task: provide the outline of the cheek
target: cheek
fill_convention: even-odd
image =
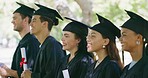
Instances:
[[[133,38],[129,37],[127,38],[123,38],[122,49],[122,50],[126,51],[130,51],[132,49],[136,46],[136,40]]]
[[[69,46],[76,46],[76,44],[77,44],[75,40],[68,40],[67,43]]]
[[[77,44],[75,40],[65,39],[62,40],[63,49],[66,50],[72,49],[72,48],[77,46]]]
[[[88,44],[87,49],[89,52],[95,52],[102,48],[101,45],[102,45],[100,41],[98,40],[92,40],[90,44]]]

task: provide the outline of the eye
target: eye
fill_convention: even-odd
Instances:
[[[36,22],[36,20],[32,20],[32,22]]]
[[[70,36],[66,35],[64,36],[67,38]]]
[[[128,36],[124,33],[122,33],[121,36]]]
[[[91,36],[92,37],[96,37],[93,33]]]
[[[63,34],[64,37],[67,38],[70,36],[67,34]]]
[[[88,36],[88,37],[93,38],[97,37],[96,36],[92,34],[91,34],[89,35]]]
[[[13,20],[17,19],[15,18],[17,17],[13,17]]]

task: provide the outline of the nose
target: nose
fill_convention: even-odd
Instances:
[[[122,35],[119,39],[120,43],[123,39],[122,38]]]
[[[14,20],[12,20],[11,23],[14,23]]]
[[[32,22],[31,20],[30,25],[32,28]]]
[[[64,37],[62,35],[61,41],[64,41]]]
[[[86,38],[87,43],[89,40],[89,34]]]

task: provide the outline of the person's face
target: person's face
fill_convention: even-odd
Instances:
[[[97,52],[101,50],[102,48],[103,50],[103,45],[107,45],[104,43],[105,39],[104,40],[101,34],[102,33],[96,32],[98,31],[92,30],[90,28],[87,38],[87,51],[90,52]]]
[[[23,30],[23,25],[22,27],[23,23],[23,20],[20,14],[21,13],[14,13],[12,19],[12,23],[14,26],[13,30],[16,31],[20,32],[21,31]]]
[[[31,25],[31,30],[32,34],[36,35],[40,33],[43,27],[42,28],[42,23],[40,19],[40,15],[34,15],[32,18],[30,25]]]
[[[126,28],[122,28],[121,30],[121,34],[120,41],[122,45],[122,50],[125,51],[129,51],[130,52],[134,50],[134,49],[137,45],[136,44],[137,38],[137,34],[131,30],[130,30]]]
[[[78,43],[81,42],[79,41],[81,40],[76,38],[74,33],[67,31],[63,31],[62,42],[63,50],[67,50],[70,51],[77,47],[78,47]]]

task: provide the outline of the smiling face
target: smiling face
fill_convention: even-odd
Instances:
[[[120,41],[122,45],[122,50],[125,51],[133,52],[136,47],[137,49],[137,45],[136,42],[138,39],[138,35],[133,31],[126,28],[122,28],[121,31],[121,36]]]
[[[40,33],[43,27],[42,24],[43,26],[43,24],[40,19],[40,15],[34,15],[32,18],[32,20],[30,24],[31,26],[31,30],[32,34],[37,35]]]
[[[80,41],[80,39],[76,38],[75,34],[71,32],[67,31],[63,31],[63,32],[62,40],[63,50],[66,50],[70,51],[76,48],[78,48],[78,44]]]
[[[22,27],[23,23],[23,20],[20,14],[21,13],[14,13],[12,19],[13,17],[12,22],[13,26],[14,24],[14,31],[16,31],[21,32],[23,29],[23,25]]]
[[[87,38],[87,51],[90,52],[97,52],[101,50],[102,49],[104,48],[101,46],[105,45],[109,44],[104,41],[107,39],[103,39],[102,35],[100,34],[102,33],[96,32],[98,31],[92,30],[90,28]]]

